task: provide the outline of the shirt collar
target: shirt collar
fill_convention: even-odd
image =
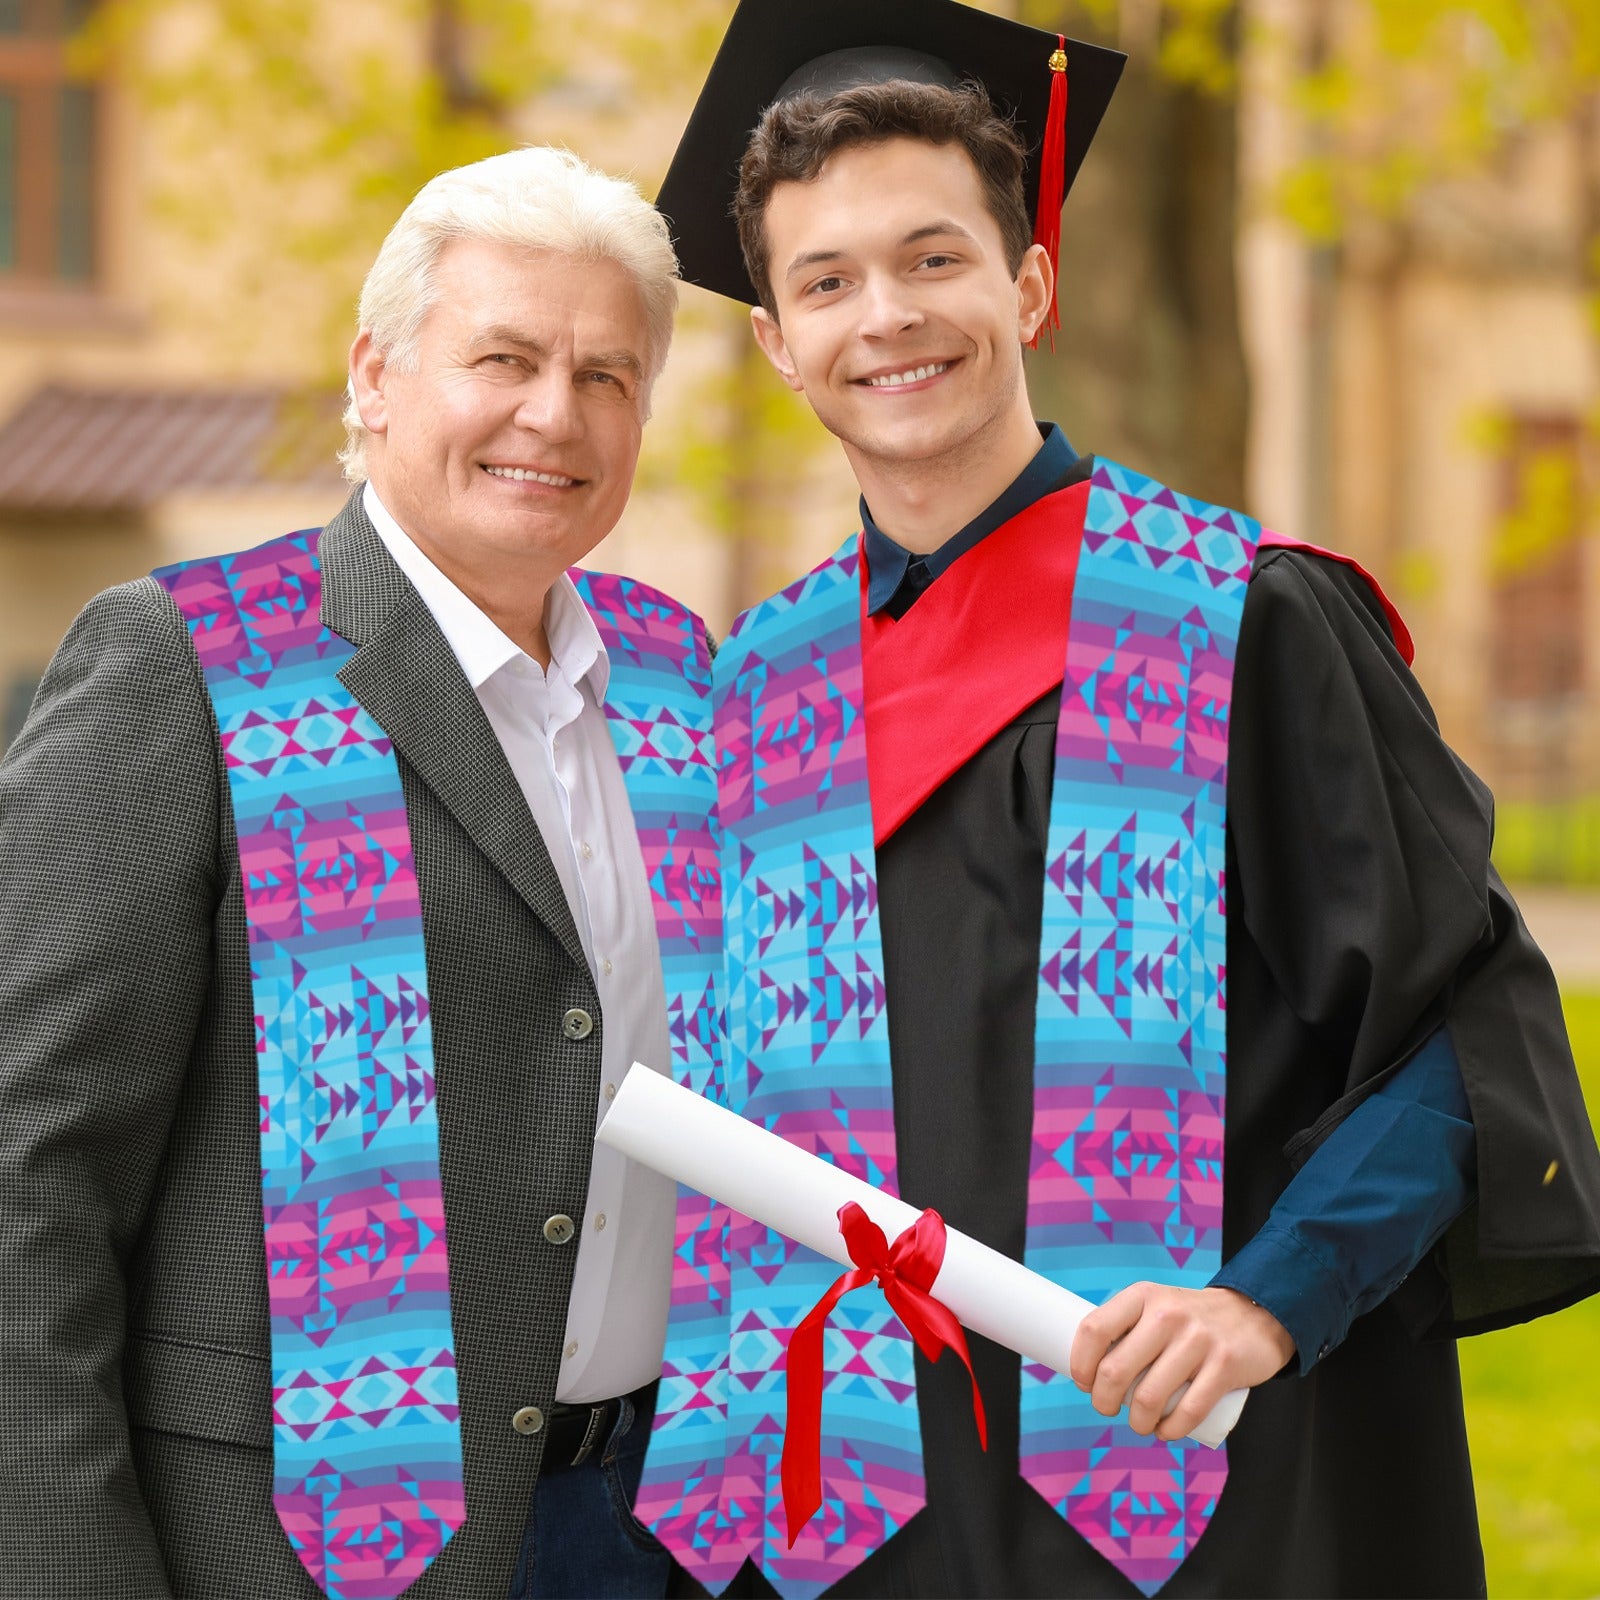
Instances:
[[[544,622],[553,662],[559,665],[571,683],[581,686],[587,679],[597,704],[604,704],[609,685],[609,656],[598,628],[583,602],[571,577],[564,572],[548,594]]]
[[[473,601],[443,573],[398,524],[368,480],[363,492],[363,507],[391,556],[420,594],[475,692],[509,662],[530,657]],[[576,687],[588,679],[597,703],[603,704],[609,681],[609,659],[598,630],[569,577],[563,573],[547,594],[544,622],[553,664]]]
[[[1039,424],[1042,445],[1010,486],[984,511],[926,556],[916,557],[875,525],[864,497],[860,503],[869,580],[867,603],[869,615],[883,610],[899,591],[914,560],[922,560],[932,581],[989,534],[1053,490],[1078,458],[1061,429],[1053,421]]]

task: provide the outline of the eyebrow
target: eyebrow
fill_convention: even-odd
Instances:
[[[952,219],[940,218],[918,227],[904,236],[899,242],[901,248],[932,238],[956,236],[970,241],[974,238],[967,229]],[[792,260],[785,272],[786,279],[812,267],[840,259],[849,253],[840,247],[804,252]]]
[[[490,345],[508,345],[541,357],[547,357],[550,353],[548,345],[510,325],[494,325],[480,331],[471,341],[471,348],[476,349]],[[642,380],[644,376],[644,364],[640,357],[630,350],[620,348],[583,354],[576,364],[580,367],[623,370]]]
[[[970,231],[952,219],[938,219],[914,230],[901,241],[902,245],[917,243],[929,238],[955,236],[975,242]]]
[[[641,380],[644,376],[644,365],[640,358],[629,350],[620,349],[612,351],[595,353],[586,356],[577,364],[583,368],[595,368],[625,370]]]
[[[487,327],[475,334],[470,343],[471,349],[492,344],[511,345],[541,355],[548,355],[548,347],[540,341],[510,325],[500,324]]]

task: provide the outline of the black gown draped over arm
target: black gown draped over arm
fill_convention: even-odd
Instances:
[[[1488,862],[1493,816],[1488,792],[1448,749],[1365,581],[1342,565],[1302,553],[1272,550],[1257,560],[1240,638],[1230,746],[1228,896],[1228,1081],[1224,1253],[1231,1256],[1261,1225],[1300,1161],[1441,1023],[1449,1025],[1478,1128],[1481,1199],[1420,1269],[1309,1373],[1258,1388],[1229,1444],[1230,1477],[1211,1525],[1163,1595],[1472,1595],[1485,1589],[1454,1344],[1433,1334],[1499,1325],[1578,1298],[1600,1279],[1600,1172],[1548,967]],[[939,1208],[949,1224],[1021,1259],[1024,1243],[1043,872],[1060,689],[1025,711],[940,787],[878,851],[900,1182],[909,1203]],[[916,1361],[929,1505],[831,1593],[866,1596],[1138,1594],[1017,1476],[1019,1358],[976,1336],[971,1347],[989,1418],[989,1452],[980,1451],[960,1363]],[[771,1593],[748,1569],[735,1592]]]
[[[1237,1134],[1251,1153],[1289,1128],[1284,1154],[1297,1167],[1329,1131],[1443,1022],[1457,1053],[1477,1132],[1479,1200],[1393,1302],[1416,1331],[1477,1332],[1563,1306],[1600,1286],[1600,1165],[1569,1049],[1554,977],[1489,860],[1494,808],[1490,793],[1441,739],[1428,701],[1395,649],[1378,600],[1358,573],[1331,561],[1276,550],[1257,563],[1241,640],[1230,763],[1229,895],[1240,900],[1229,942],[1230,1044],[1247,1045],[1257,1068],[1229,1072],[1229,1156]],[[1278,1192],[1256,1193],[1261,1177],[1251,1157],[1247,1173],[1229,1166],[1229,1249],[1243,1242]]]

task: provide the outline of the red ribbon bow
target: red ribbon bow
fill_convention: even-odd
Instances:
[[[941,1215],[930,1207],[889,1246],[883,1232],[859,1205],[849,1201],[838,1211],[840,1230],[855,1268],[839,1277],[793,1332],[784,1360],[787,1377],[788,1409],[781,1475],[790,1549],[821,1503],[820,1438],[823,1374],[823,1336],[828,1317],[842,1296],[877,1279],[892,1307],[926,1358],[936,1360],[946,1348],[956,1351],[972,1379],[974,1414],[981,1445],[987,1449],[986,1418],[963,1330],[953,1313],[930,1293],[944,1259],[947,1232]]]

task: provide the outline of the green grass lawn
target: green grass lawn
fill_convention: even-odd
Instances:
[[[1462,1342],[1460,1355],[1490,1595],[1507,1600],[1523,1597],[1600,1597],[1600,1297],[1596,1298],[1534,1323]],[[1591,1114],[1600,1112],[1600,992],[1564,996],[1567,1019]]]

